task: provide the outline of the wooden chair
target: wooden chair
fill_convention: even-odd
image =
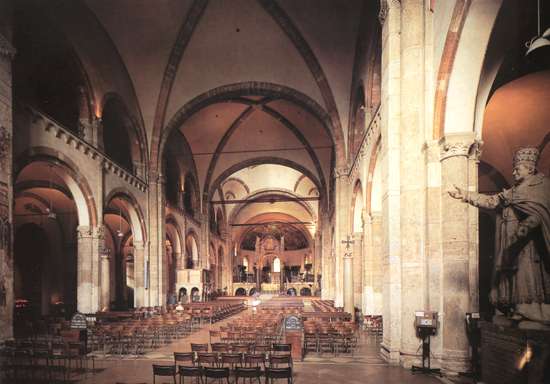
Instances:
[[[187,377],[193,377],[196,379],[196,383],[198,384],[202,384],[203,380],[202,379],[203,372],[201,367],[198,367],[178,366],[178,371],[180,378],[180,384],[184,384],[184,378]]]
[[[204,368],[203,372],[205,380],[205,384],[208,384],[208,378],[213,379],[218,381],[218,383],[223,382],[225,378],[226,384],[229,384],[230,371],[229,368]]]
[[[193,367],[195,364],[195,357],[194,352],[174,352],[174,365],[178,365],[178,363],[182,363],[189,362]]]
[[[173,378],[173,383],[176,384],[176,367],[173,365],[160,365],[154,364],[152,365],[153,369],[153,384],[155,384],[155,380],[156,376],[171,377]]]
[[[287,383],[289,384],[293,383],[292,368],[288,367],[284,368],[273,368],[267,367],[265,370],[266,384],[269,383],[273,383],[273,380],[283,379],[287,379]]]
[[[265,368],[266,359],[266,355],[264,353],[260,353],[258,354],[245,354],[244,357],[244,361],[246,366],[249,367],[261,367]]]
[[[260,368],[261,367],[247,367],[249,368],[238,367],[235,371],[235,384],[238,384],[239,380],[239,378],[243,378],[243,383],[247,377],[251,381],[255,378],[258,383],[261,384],[261,380],[262,372]]]
[[[291,344],[286,344],[274,343],[272,346],[272,351],[275,353],[290,353],[291,349]]]
[[[269,358],[269,366],[272,367],[278,367],[282,365],[290,367],[294,366],[293,365],[292,356],[289,354],[286,355],[270,355]]]
[[[209,343],[212,344],[212,339],[216,337],[219,342],[221,339],[221,331],[219,330],[209,330]]]
[[[232,371],[237,367],[242,366],[242,355],[239,353],[222,353],[221,356],[221,367],[227,367],[231,369]]]
[[[211,351],[214,352],[221,353],[225,353],[229,352],[229,345],[228,345],[224,343],[212,343],[211,346]]]
[[[197,364],[202,367],[206,366],[213,367],[218,367],[218,357],[217,353],[198,352],[197,357]]]

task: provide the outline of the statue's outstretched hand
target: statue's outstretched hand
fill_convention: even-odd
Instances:
[[[449,195],[454,198],[457,199],[463,200],[465,196],[464,192],[460,188],[455,185],[452,186],[456,189],[454,190],[448,190]]]

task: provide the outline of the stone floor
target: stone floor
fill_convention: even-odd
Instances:
[[[441,383],[441,379],[421,374],[413,375],[409,370],[386,364],[378,355],[378,340],[361,334],[359,347],[353,357],[342,355],[336,356],[329,354],[319,356],[315,353],[310,354],[301,362],[294,362],[294,383],[300,384],[317,383],[408,383],[412,384],[435,383]],[[168,364],[172,362],[172,351],[190,351],[190,342],[208,342],[208,327],[217,328],[232,319],[228,319],[222,322],[203,328],[186,338],[143,356],[122,358],[108,356],[104,359],[100,358],[96,360],[96,373],[73,378],[72,382],[91,384],[108,384],[123,383],[128,384],[153,383],[152,368],[153,363]],[[156,383],[168,383],[172,381],[157,377]]]

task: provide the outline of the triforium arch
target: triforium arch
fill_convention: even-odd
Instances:
[[[101,117],[102,121],[98,134],[100,144],[107,154],[129,170],[138,174],[144,178],[144,164],[147,164],[147,139],[144,129],[136,118],[131,115],[123,99],[117,93],[111,92],[104,95],[101,106]]]

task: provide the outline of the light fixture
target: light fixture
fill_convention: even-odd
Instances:
[[[534,37],[529,41],[525,43],[526,47],[528,48],[526,52],[526,56],[533,52],[533,51],[546,46],[550,46],[550,39],[549,41],[550,33],[550,28],[546,29],[546,30],[541,36],[541,19],[540,12],[541,14],[540,0],[537,0],[537,36]]]
[[[49,189],[51,190],[48,195],[49,205],[48,209],[46,207],[47,214],[48,212],[47,217],[50,219],[56,219],[56,215],[54,211],[53,211],[51,195],[49,194],[53,193],[52,171],[52,166],[53,165],[49,164],[49,175],[48,173],[49,181]]]
[[[119,210],[119,229],[117,231],[117,237],[122,238],[124,234],[123,235],[122,228],[122,213],[120,208]]]

